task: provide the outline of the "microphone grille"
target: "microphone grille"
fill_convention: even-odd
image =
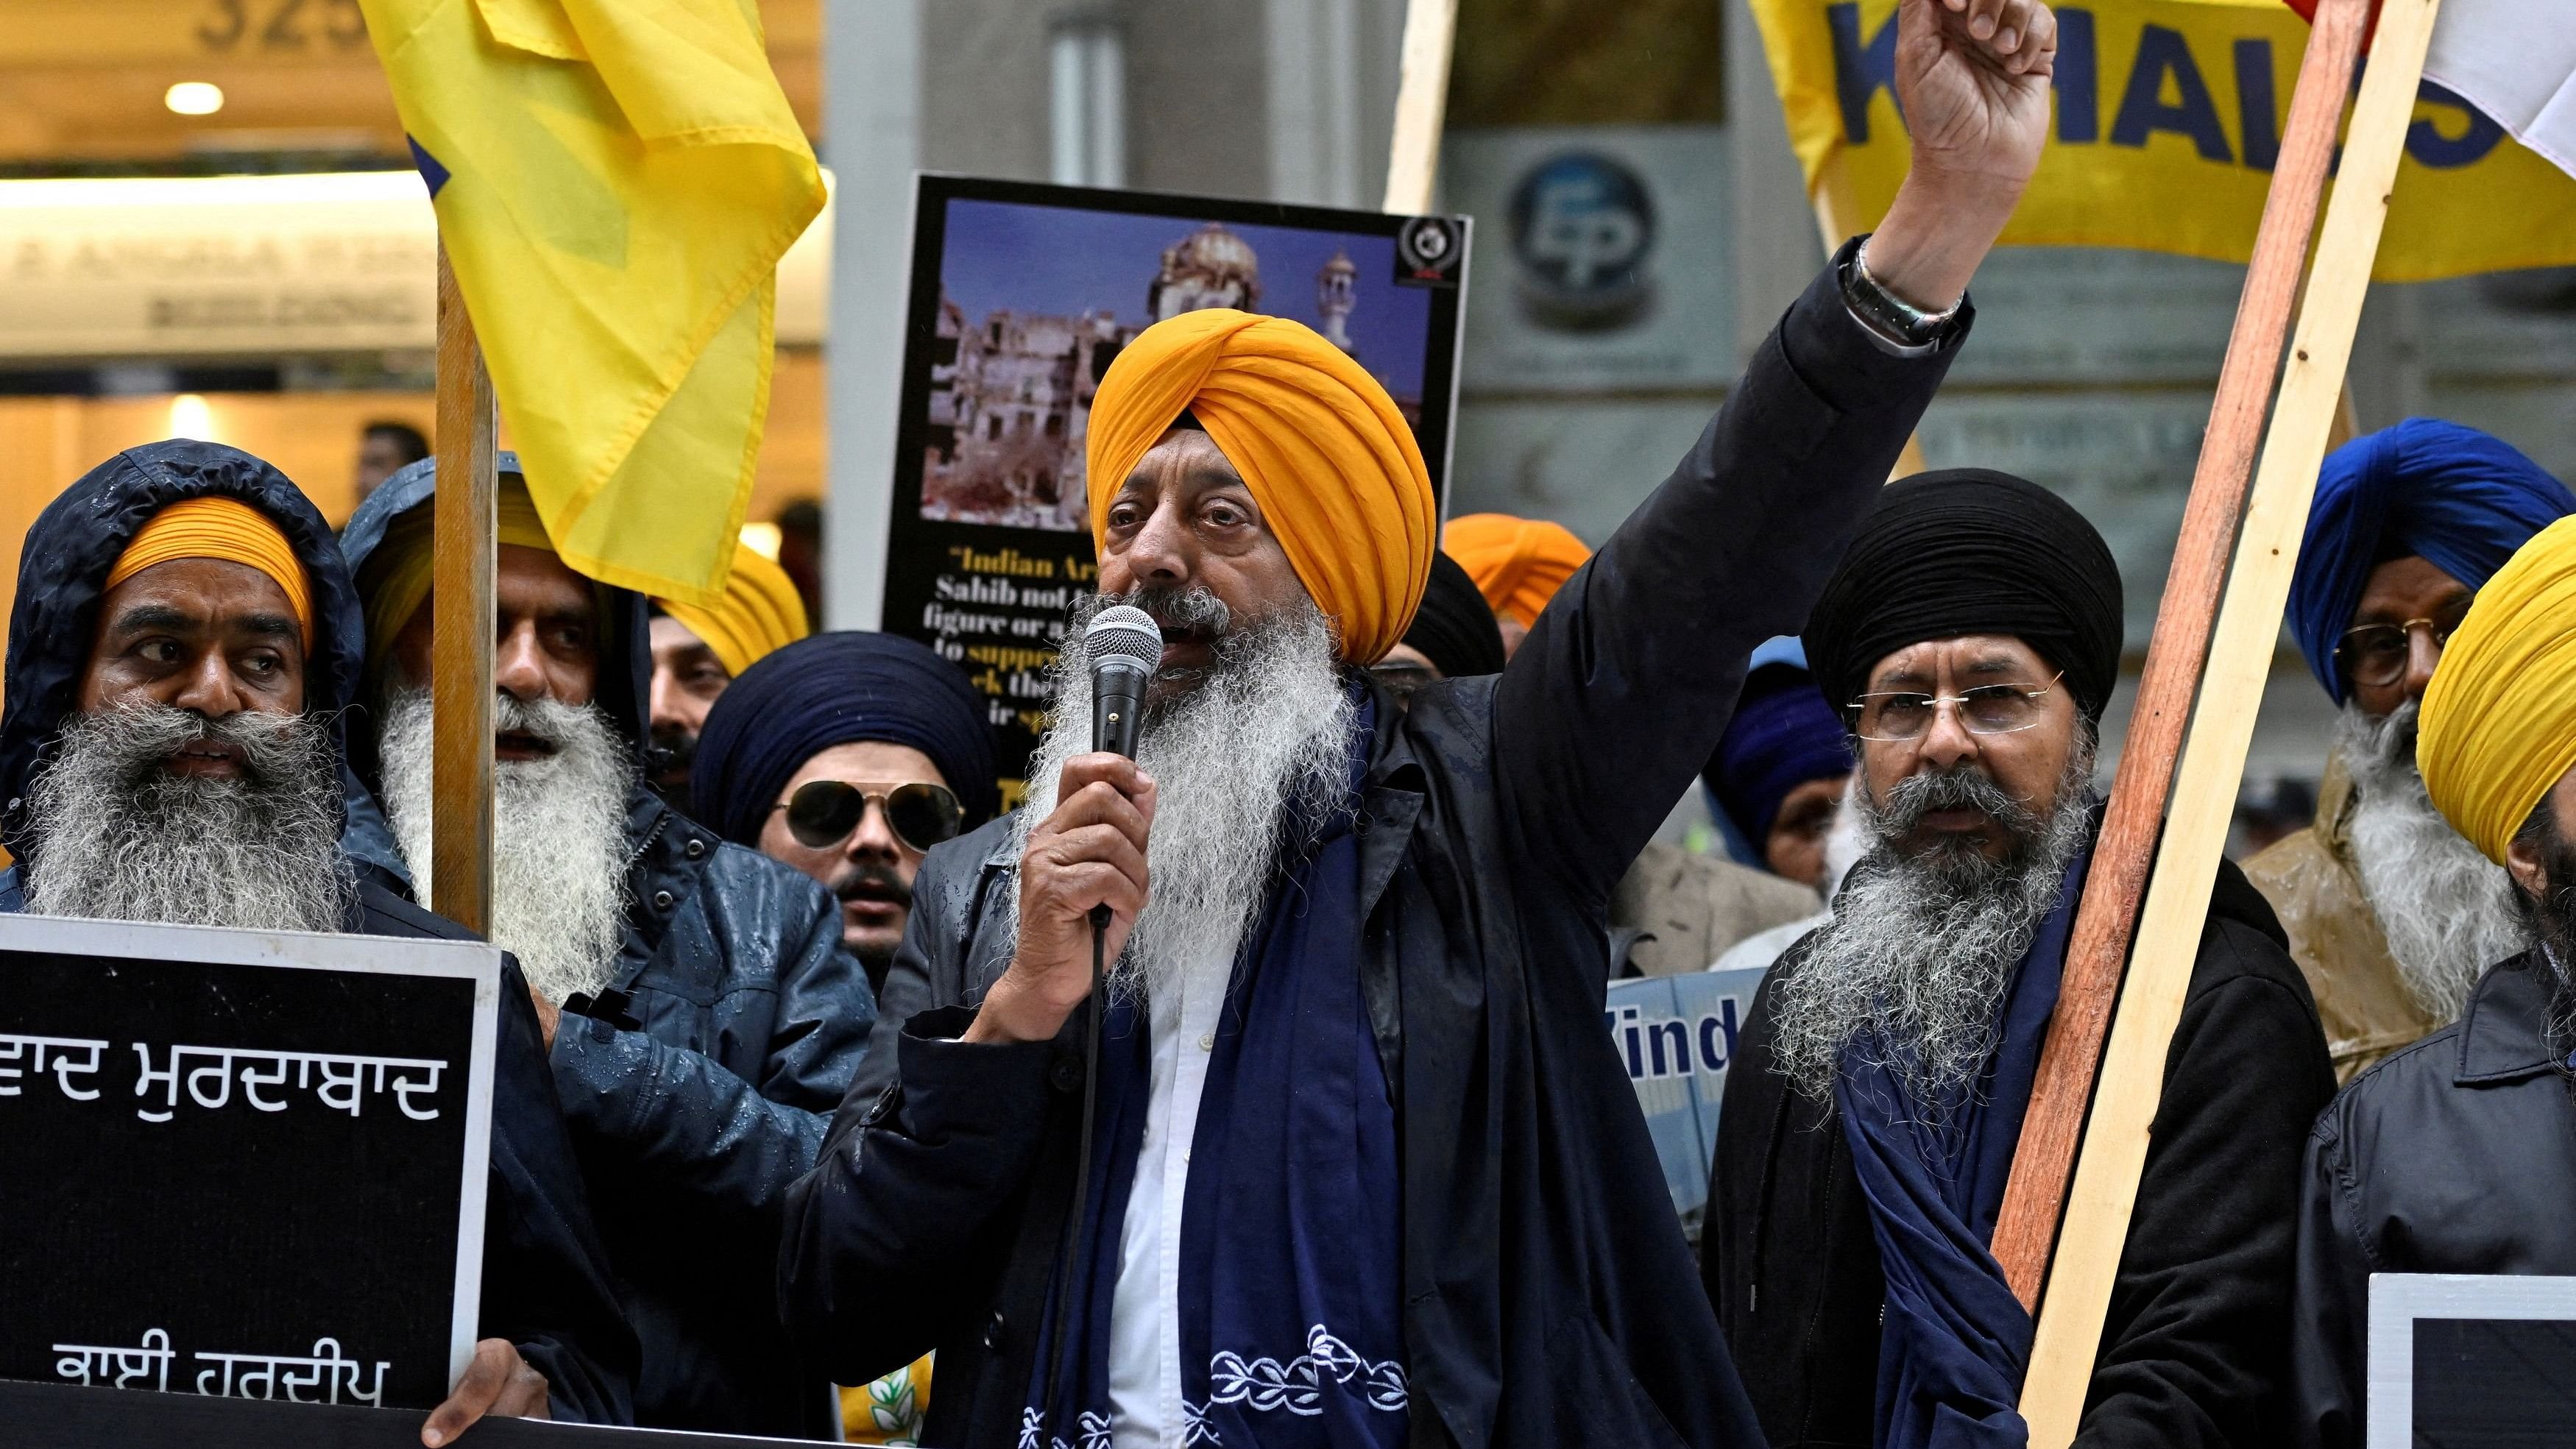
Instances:
[[[1159,666],[1163,645],[1161,630],[1149,614],[1133,605],[1110,605],[1094,617],[1086,629],[1084,642],[1087,659],[1095,669],[1105,660],[1116,658],[1132,661],[1150,673]]]

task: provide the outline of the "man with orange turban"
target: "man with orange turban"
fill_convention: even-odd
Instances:
[[[2294,1341],[2301,1443],[2341,1448],[2380,1437],[2364,1423],[2369,1285],[2373,1273],[2576,1274],[2576,1097],[2570,1094],[2567,1024],[2576,1018],[2576,518],[2563,518],[2534,535],[2484,582],[2447,642],[2422,696],[2415,757],[2434,807],[2506,878],[2534,946],[2497,960],[2468,963],[2476,982],[2458,1019],[2362,1074],[2323,1114],[2310,1137],[2298,1233]]]
[[[1589,557],[1591,552],[1573,533],[1553,521],[1524,519],[1499,513],[1480,513],[1453,518],[1443,532],[1443,548],[1465,567],[1495,615],[1504,637],[1506,657],[1515,652],[1542,610]]]
[[[1087,485],[1101,593],[1077,611],[1024,807],[928,853],[884,998],[907,1009],[884,1032],[817,1165],[789,1194],[779,1293],[790,1324],[843,1383],[939,1353],[925,1442],[1284,1446],[1758,1444],[1763,1438],[1696,1275],[1628,1078],[1601,1038],[1611,888],[1712,752],[1755,644],[1798,628],[1965,334],[1964,288],[2035,166],[2047,128],[2055,20],[2036,0],[1904,0],[1896,85],[1914,138],[1913,172],[1876,236],[1843,252],[1787,315],[1678,471],[1615,533],[1500,674],[1426,685],[1399,711],[1365,676],[1415,614],[1437,541],[1435,500],[1415,437],[1363,366],[1297,322],[1221,309],[1177,315],[1140,333],[1104,374],[1088,419]],[[1085,627],[1110,603],[1143,609],[1162,636],[1134,759],[1094,751]]]
[[[345,725],[365,654],[357,593],[328,526],[292,482],[262,460],[218,444],[175,440],[130,450],[93,469],[53,502],[26,533],[8,638],[5,708],[0,711],[0,834],[16,865],[0,875],[0,911],[249,929],[457,938],[468,932],[393,895],[353,868],[343,849]],[[504,957],[480,1305],[482,1338],[463,1377],[422,1427],[425,1444],[438,1447],[485,1415],[628,1423],[638,1347],[621,1314],[547,1068],[537,1020],[516,960]]]
[[[648,779],[658,793],[676,808],[687,810],[691,763],[710,708],[731,682],[760,658],[810,633],[802,598],[782,566],[744,542],[738,545],[722,598],[710,606],[657,598],[650,599],[649,641],[653,666],[647,715],[653,753],[648,758]]]

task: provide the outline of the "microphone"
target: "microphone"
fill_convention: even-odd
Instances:
[[[1121,604],[1104,608],[1089,624],[1083,637],[1093,693],[1093,749],[1134,758],[1145,692],[1159,664],[1163,646],[1161,631],[1150,615],[1136,606]]]

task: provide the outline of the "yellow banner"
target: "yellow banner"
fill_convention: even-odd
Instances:
[[[2093,0],[2055,7],[2060,26],[2053,132],[2036,175],[2001,239],[2004,244],[2120,246],[2243,262],[2250,254],[2309,26],[2278,0]],[[2504,269],[2576,264],[2576,181],[2515,142],[2501,127],[2429,82],[2417,104],[2374,273],[2378,280],[2415,281]],[[1907,168],[1909,147],[1893,97],[1897,0],[1752,0],[1792,139],[1812,190],[1849,231],[1868,230],[1882,217]]]

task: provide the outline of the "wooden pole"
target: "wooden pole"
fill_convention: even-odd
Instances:
[[[2163,796],[2164,756],[2151,752],[2138,733],[2143,724],[2171,747],[2173,719],[2148,717],[2148,689],[2163,685],[2154,707],[2176,717],[2197,673],[2200,686],[2159,846],[2155,842],[2158,811],[2132,812],[2118,837],[2107,820],[2068,962],[2067,982],[2117,968],[2126,921],[2113,913],[2152,848],[2155,864],[2137,923],[2135,965],[2121,990],[2096,1092],[2085,1092],[2077,1032],[2109,1002],[2088,998],[2072,1013],[2062,994],[2015,1169],[2017,1188],[2042,1115],[2058,1120],[2093,1098],[2020,1404],[2034,1449],[2058,1449],[2072,1442],[2082,1411],[2156,1113],[2171,1035],[2179,1019],[2320,464],[2324,455],[2440,0],[2383,0],[2309,281],[2226,582],[2204,649],[2206,670],[2180,670],[2178,684],[2158,676],[2154,647],[2112,806]],[[2299,105],[2322,58],[2339,94],[2367,7],[2363,0],[2325,0],[2293,103],[2292,133],[2301,139]],[[2199,508],[2201,482],[2215,482],[2210,453],[2261,417],[2268,361],[2253,385],[2222,386],[2191,507]],[[2191,565],[2202,592],[2182,592],[2186,560],[2179,549],[2155,644],[2189,645],[2217,581]],[[2290,178],[2291,144],[2286,138],[2264,230]],[[2081,958],[2086,915],[2098,915],[2093,954]],[[2267,272],[2259,280],[2280,290],[2284,306],[2291,278]],[[2244,312],[2256,308],[2256,276],[2249,272]],[[2192,538],[2187,514],[2186,541],[2205,554],[2211,540]]]
[[[437,257],[436,460],[432,639],[433,769],[431,909],[478,933],[489,933],[494,770],[493,681],[497,505],[495,396],[471,320],[443,243]]]
[[[1399,215],[1421,215],[1431,212],[1455,32],[1456,0],[1409,0],[1402,41],[1399,88],[1392,130],[1389,168],[1382,210]]]

